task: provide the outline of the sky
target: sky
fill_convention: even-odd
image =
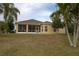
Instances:
[[[22,21],[26,20],[33,19],[41,21],[45,22],[43,21],[51,21],[50,17],[51,13],[52,13],[57,10],[56,8],[56,4],[50,3],[15,3],[15,7],[17,7],[20,11],[20,15],[18,15],[18,21]],[[4,16],[0,15],[0,19],[2,19],[2,17]]]

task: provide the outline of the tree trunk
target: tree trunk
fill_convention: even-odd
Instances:
[[[73,45],[69,32],[68,29],[67,24],[65,24],[66,26],[66,30],[69,42],[70,46],[74,46]]]
[[[74,22],[74,27],[73,38],[73,47],[76,47],[76,41],[75,43],[76,37],[76,33],[77,27],[76,29],[76,24]]]
[[[73,47],[77,47],[77,41],[79,37],[79,23],[77,26],[76,36],[75,34],[75,39]]]
[[[67,35],[66,25],[65,28],[65,34]]]

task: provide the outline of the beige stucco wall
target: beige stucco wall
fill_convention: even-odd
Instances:
[[[65,33],[65,28],[60,28],[59,31],[59,33]]]
[[[18,33],[18,24],[16,22],[16,33]]]
[[[50,25],[44,24],[40,25],[43,27],[43,32],[39,32],[41,33],[45,33],[43,34],[48,33],[50,34],[53,33],[53,29],[51,25],[49,24]],[[48,29],[46,33],[45,28],[45,26],[47,26],[47,30]]]
[[[50,24],[46,25],[48,24],[41,24],[41,32],[18,32],[18,24],[16,22],[16,33],[20,33],[27,34],[50,34],[55,33],[53,30],[52,26]],[[59,29],[60,34],[61,33],[65,33],[65,29],[63,28],[64,29]],[[49,31],[45,32],[45,26],[47,26],[48,30]],[[25,25],[28,27],[28,24]],[[43,28],[43,33],[42,30],[42,26]],[[27,27],[26,30],[28,30]]]

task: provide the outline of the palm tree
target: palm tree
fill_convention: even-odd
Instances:
[[[60,4],[56,4],[58,5],[59,9],[56,13],[57,13],[57,15],[62,15],[63,17],[63,21],[64,19],[65,26],[67,33],[68,38],[70,45],[71,46],[76,47],[77,45],[77,41],[79,34],[78,35],[79,31],[79,24],[78,26],[79,20],[79,15],[78,17],[79,13],[79,10],[78,12],[79,8],[79,4],[72,4],[74,3],[69,4],[61,3],[63,4],[58,3]],[[74,31],[73,32],[73,41],[70,39],[72,39],[70,33],[69,35],[68,24],[71,24],[69,25],[73,24]],[[53,14],[50,16],[53,17]],[[60,13],[57,12],[60,11]],[[61,16],[57,16],[59,17]],[[75,11],[76,11],[76,12],[75,13]],[[55,13],[54,12],[54,14],[55,14]]]
[[[2,2],[1,4],[0,2],[0,14],[4,13],[3,12]]]
[[[71,13],[73,17],[74,29],[74,33],[73,38],[74,36],[73,43],[75,48],[77,46],[77,42],[79,35],[79,2],[78,4],[74,3],[76,4],[71,4],[71,10],[72,8]]]
[[[10,18],[13,18],[14,21],[17,20],[18,12],[20,15],[20,11],[15,7],[13,3],[2,3],[1,5],[0,3],[2,14],[3,12],[4,19],[7,26],[8,24],[9,19],[10,21]],[[8,29],[7,27],[6,32]]]
[[[70,5],[66,4],[62,3],[64,4],[57,4],[59,8],[59,9],[56,13],[56,15],[60,15],[56,18],[60,17],[61,14],[64,20],[65,26],[67,33],[68,39],[71,47],[72,45],[73,47],[73,44],[70,37],[67,25],[68,15],[68,6]],[[58,11],[59,11],[59,12],[58,13]],[[52,18],[52,15],[51,16]]]
[[[11,16],[15,18],[16,21],[17,19],[17,14],[19,13],[20,15],[20,11],[15,7],[13,3],[3,3],[2,6],[3,13],[5,21],[8,20],[9,16],[11,17]]]
[[[11,7],[12,8],[8,8],[10,9],[8,19],[8,24],[10,32],[13,31],[14,27],[13,22],[16,21],[17,21],[18,14],[20,14],[20,12],[16,7],[15,8],[13,4]],[[9,25],[10,25],[10,26],[9,27]]]

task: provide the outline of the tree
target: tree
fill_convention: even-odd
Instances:
[[[64,26],[63,20],[62,22],[59,16],[61,15],[58,15],[59,11],[57,11],[53,13],[53,18],[51,18],[52,20],[52,25],[54,29],[54,31],[58,31],[60,29],[58,28],[63,28]]]
[[[6,33],[8,30],[8,28],[11,29],[8,25],[12,24],[10,25],[12,25],[13,22],[12,21],[16,21],[17,20],[18,12],[20,15],[20,11],[15,7],[13,3],[2,3],[1,5],[0,3],[1,10],[0,8],[1,12],[2,13],[3,13],[4,18],[5,22],[8,27],[7,29],[6,27]],[[12,18],[14,19],[11,19],[11,24],[10,22],[10,18]],[[9,21],[9,22],[8,23],[8,21]],[[12,28],[12,30],[13,30],[13,29]]]
[[[60,13],[58,13],[56,11],[57,15],[59,15],[59,18],[61,14],[63,16],[63,19],[65,24],[66,32],[67,32],[68,40],[69,40],[70,46],[76,47],[77,45],[78,36],[79,36],[79,16],[78,15],[79,15],[79,6],[78,6],[79,4],[73,4],[73,3],[70,3],[71,4],[59,3],[59,4],[57,4],[59,8],[59,10],[58,11],[60,11]],[[73,33],[73,40],[69,32],[70,29],[75,29],[70,32]],[[52,14],[51,17],[53,17],[52,15],[54,14]],[[71,28],[69,29],[69,28]],[[72,27],[71,26],[72,26]],[[72,32],[73,31],[73,32]]]
[[[13,31],[14,33],[14,22],[12,17],[9,17],[8,24],[8,32],[12,33]]]
[[[0,33],[5,33],[5,29],[8,28],[8,27],[4,21],[0,21]]]
[[[76,47],[77,45],[77,41],[79,37],[79,3],[77,4],[71,4],[71,9],[72,19],[74,26],[74,31],[73,34],[74,32],[73,39],[73,46]]]

